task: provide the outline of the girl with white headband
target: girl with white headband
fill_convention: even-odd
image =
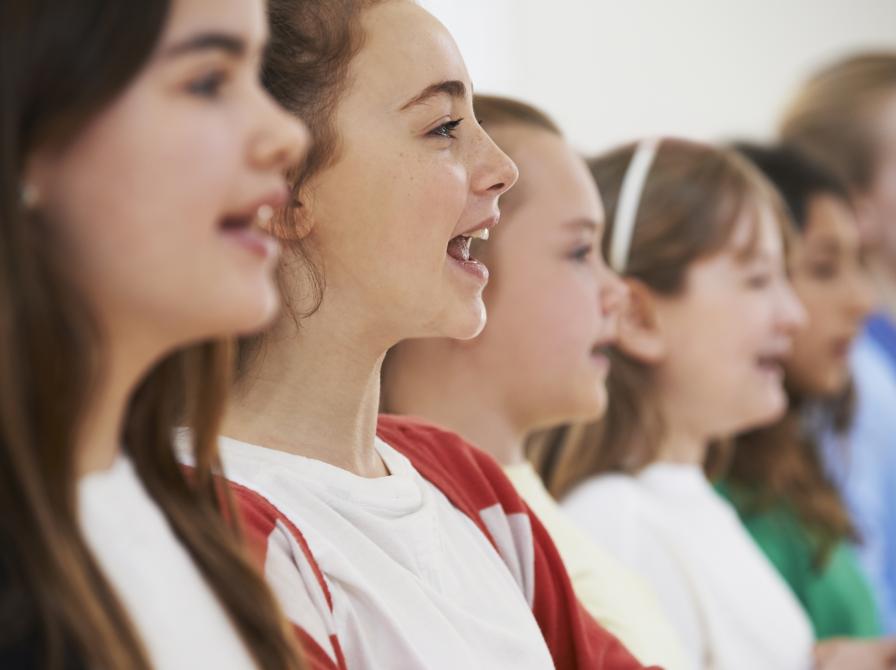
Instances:
[[[609,224],[604,246],[612,266],[627,282],[631,300],[621,319],[608,380],[609,402],[605,418],[599,423],[556,430],[539,440],[543,474],[566,511],[588,534],[651,582],[686,645],[692,668],[720,670],[804,670],[812,664],[812,631],[800,605],[704,475],[703,464],[712,441],[779,416],[786,408],[780,364],[805,316],[786,279],[784,241],[786,215],[776,193],[758,172],[734,154],[681,140],[650,140],[613,151],[588,163],[605,199]]]

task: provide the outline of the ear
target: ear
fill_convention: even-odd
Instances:
[[[306,205],[306,201],[297,196],[293,196],[292,202],[278,215],[260,223],[261,228],[271,235],[289,241],[299,241],[307,237],[311,232],[313,228],[312,218],[310,214],[310,208]]]
[[[657,301],[652,291],[642,282],[636,279],[626,278],[625,282],[629,290],[629,298],[619,320],[618,341],[617,345],[622,352],[635,359],[648,364],[658,364],[666,357],[666,342],[657,310]]]

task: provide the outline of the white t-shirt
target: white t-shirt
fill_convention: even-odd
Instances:
[[[199,668],[255,669],[255,665],[224,610],[186,551],[174,534],[161,511],[146,492],[131,463],[125,456],[120,456],[110,469],[85,476],[78,482],[78,507],[80,524],[88,545],[128,614],[149,655],[152,666],[160,670],[195,670]]]
[[[599,543],[649,580],[679,632],[693,663],[699,670],[805,670],[810,667],[813,641],[811,626],[795,597],[742,526],[733,508],[715,492],[698,466],[657,462],[635,476],[612,474],[595,477],[575,488],[562,502],[563,510]]]
[[[599,623],[613,634],[645,665],[657,665],[666,670],[684,670],[688,667],[678,636],[648,583],[637,573],[625,566],[571,521],[547,490],[531,463],[525,462],[503,468],[517,490],[548,531],[562,557],[579,600]]]
[[[261,494],[301,531],[327,584],[333,603],[332,620],[309,621],[319,596],[314,578],[300,553],[289,549],[289,537],[269,538],[266,562],[269,583],[281,600],[287,615],[326,649],[328,635],[336,633],[350,670],[498,670],[549,670],[553,662],[533,614],[518,583],[482,532],[414,469],[409,460],[378,438],[375,445],[391,475],[370,480],[317,460],[223,438],[219,441],[227,478]]]

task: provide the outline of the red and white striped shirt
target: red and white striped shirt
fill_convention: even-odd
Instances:
[[[643,666],[609,633],[596,624],[579,604],[557,550],[538,519],[531,513],[497,463],[453,434],[410,419],[382,416],[378,424],[379,452],[397,481],[365,480],[318,461],[222,439],[221,448],[225,467],[251,543],[257,551],[269,583],[296,629],[315,670],[345,670],[359,668],[533,668],[630,670]],[[405,496],[420,496],[419,506],[407,511]]]

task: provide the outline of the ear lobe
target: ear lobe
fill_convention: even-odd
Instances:
[[[648,364],[658,364],[666,357],[666,343],[657,312],[656,300],[651,290],[638,280],[626,278],[625,282],[629,289],[629,298],[619,320],[618,346],[621,351],[632,358]]]
[[[267,233],[276,238],[287,241],[300,241],[309,235],[314,227],[308,209],[297,197],[292,203],[275,216],[268,219],[259,221],[260,227]]]

